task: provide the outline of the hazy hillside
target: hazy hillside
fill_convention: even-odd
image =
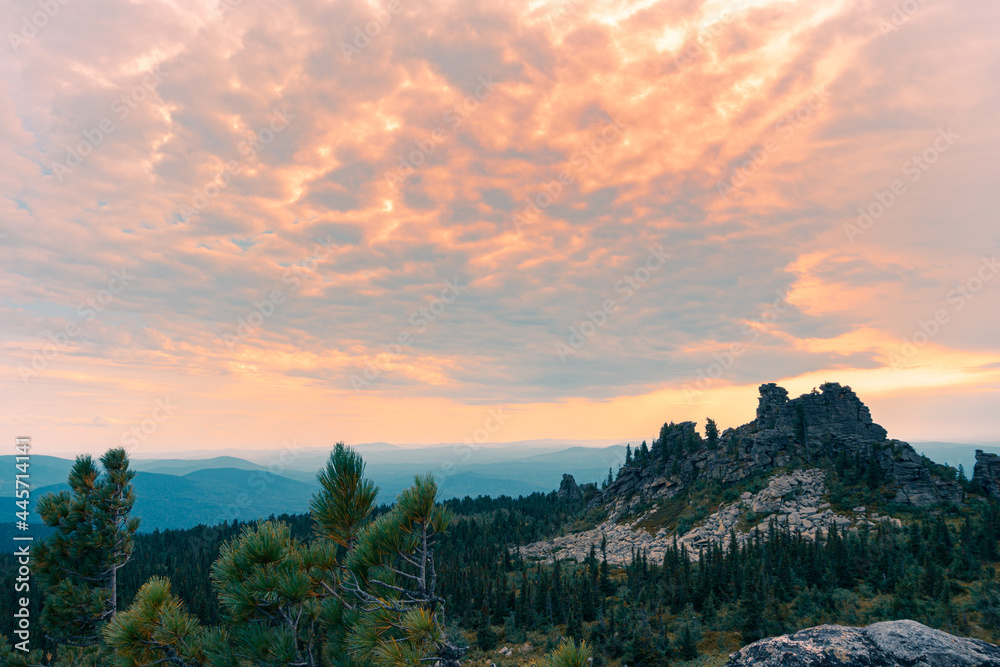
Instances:
[[[199,470],[182,476],[145,472],[138,472],[133,483],[136,497],[133,514],[142,519],[141,531],[146,532],[157,529],[194,527],[199,524],[215,524],[234,519],[244,521],[287,512],[305,512],[314,489],[305,483],[264,472],[226,468]],[[68,484],[62,483],[36,488],[31,496],[34,502],[44,494],[68,489]],[[33,523],[40,524],[40,518]]]
[[[236,518],[244,522],[276,514],[306,512],[309,500],[318,487],[316,475],[328,458],[328,450],[310,449],[285,458],[285,463],[264,464],[229,455],[197,459],[142,459],[131,462],[137,473],[135,481],[136,503],[133,513],[142,519],[141,531],[209,525]],[[400,492],[411,485],[415,474],[431,472],[439,479],[441,499],[505,495],[514,497],[557,489],[564,472],[571,472],[580,483],[604,481],[610,468],[616,470],[624,458],[624,445],[599,448],[575,446],[555,450],[555,441],[538,443],[516,443],[509,449],[493,447],[470,453],[450,445],[414,450],[378,442],[364,446],[369,475],[380,487],[379,502],[392,503]],[[73,460],[34,454],[31,461],[32,498],[34,502],[44,493],[66,489],[66,479]],[[1,479],[0,498],[13,503],[13,479]],[[0,527],[0,540],[9,537],[10,527]],[[13,456],[4,456],[3,463],[13,469]],[[39,528],[38,517],[32,523]]]

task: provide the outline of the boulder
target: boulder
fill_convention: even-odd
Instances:
[[[880,622],[863,628],[823,625],[803,630],[794,634],[765,639],[745,647],[731,655],[726,667],[1000,667],[1000,647],[980,640],[960,638],[910,620]]]

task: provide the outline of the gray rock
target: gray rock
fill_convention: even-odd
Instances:
[[[973,481],[978,482],[990,497],[996,498],[1000,498],[1000,456],[993,453],[985,453],[981,450],[976,450],[975,457],[976,460],[973,477]]]
[[[731,655],[727,667],[1000,667],[1000,647],[980,640],[961,638],[927,627],[910,619],[878,623],[862,628],[824,625],[800,631],[794,634],[765,639],[745,647]]]
[[[583,493],[572,475],[568,474],[563,474],[562,480],[557,495],[562,498],[578,500],[583,498]]]

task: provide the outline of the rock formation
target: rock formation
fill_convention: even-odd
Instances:
[[[980,640],[960,638],[925,626],[912,620],[900,620],[877,623],[861,628],[824,625],[800,631],[794,634],[765,639],[745,647],[731,656],[726,667],[1000,667],[1000,647]]]
[[[562,480],[559,489],[557,493],[558,497],[573,500],[578,500],[583,498],[583,493],[572,474],[563,474]]]
[[[643,468],[623,468],[619,478],[590,503],[595,506],[615,503],[638,494],[648,496],[670,496],[697,479],[717,479],[726,484],[740,482],[755,474],[776,467],[800,467],[835,458],[842,453],[854,459],[869,460],[874,458],[896,493],[895,501],[924,507],[940,502],[961,502],[965,494],[956,482],[934,477],[921,458],[908,443],[887,439],[886,429],[873,422],[870,411],[850,388],[834,383],[824,383],[819,389],[791,400],[786,390],[772,383],[761,385],[756,420],[724,432],[717,447],[711,450],[701,444],[693,422],[684,422],[664,431],[652,447],[653,459],[664,463]]]
[[[976,462],[974,472],[973,479],[991,498],[1000,499],[1000,456],[993,453],[985,453],[981,450],[976,450],[975,456]]]
[[[740,544],[773,525],[799,532],[811,540],[833,528],[852,530],[889,521],[899,525],[899,520],[860,507],[832,509],[828,501],[825,469],[834,464],[865,473],[865,481],[884,494],[884,500],[924,507],[943,502],[961,503],[965,495],[959,483],[943,477],[907,443],[887,439],[886,430],[873,421],[869,410],[849,387],[827,382],[817,390],[791,400],[786,390],[774,384],[761,384],[756,419],[742,426],[724,431],[711,445],[699,436],[695,422],[666,423],[642,464],[620,468],[616,479],[601,492],[591,485],[578,486],[571,475],[564,475],[558,496],[589,501],[588,507],[606,510],[606,520],[590,530],[520,547],[526,557],[545,560],[586,558],[591,545],[600,545],[606,537],[609,563],[629,563],[634,553],[644,551],[649,559],[659,560],[675,540],[695,559],[712,544],[727,543],[733,534]],[[680,523],[677,503],[693,501],[681,494],[699,487],[701,480],[720,482],[722,488],[745,484],[742,497],[712,506],[713,512],[693,525]],[[1000,498],[1000,456],[978,453],[975,478],[991,494]]]

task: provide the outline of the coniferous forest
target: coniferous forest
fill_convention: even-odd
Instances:
[[[69,479],[72,491],[45,497],[38,512],[57,532],[36,548],[31,613],[41,623],[28,657],[6,644],[0,649],[4,665],[344,665],[493,664],[609,665],[718,664],[744,643],[824,623],[858,625],[906,617],[952,633],[995,641],[1000,637],[1000,585],[997,576],[1000,506],[969,485],[971,503],[916,511],[900,528],[891,523],[849,532],[832,529],[814,541],[776,526],[739,546],[734,538],[711,548],[694,561],[683,547],[670,549],[659,563],[638,552],[624,568],[608,564],[605,544],[594,544],[584,562],[531,562],[515,547],[591,524],[598,518],[581,500],[557,494],[437,501],[434,479],[420,476],[392,507],[375,505],[376,486],[365,478],[363,460],[349,448],[338,444],[319,478],[321,486],[307,515],[285,515],[266,521],[143,534],[129,513],[133,499],[127,455],[114,449],[97,462],[81,456]],[[862,462],[832,461],[836,485],[873,483]],[[13,580],[16,561],[5,555],[2,575]],[[3,598],[3,618],[12,619],[13,600]]]

